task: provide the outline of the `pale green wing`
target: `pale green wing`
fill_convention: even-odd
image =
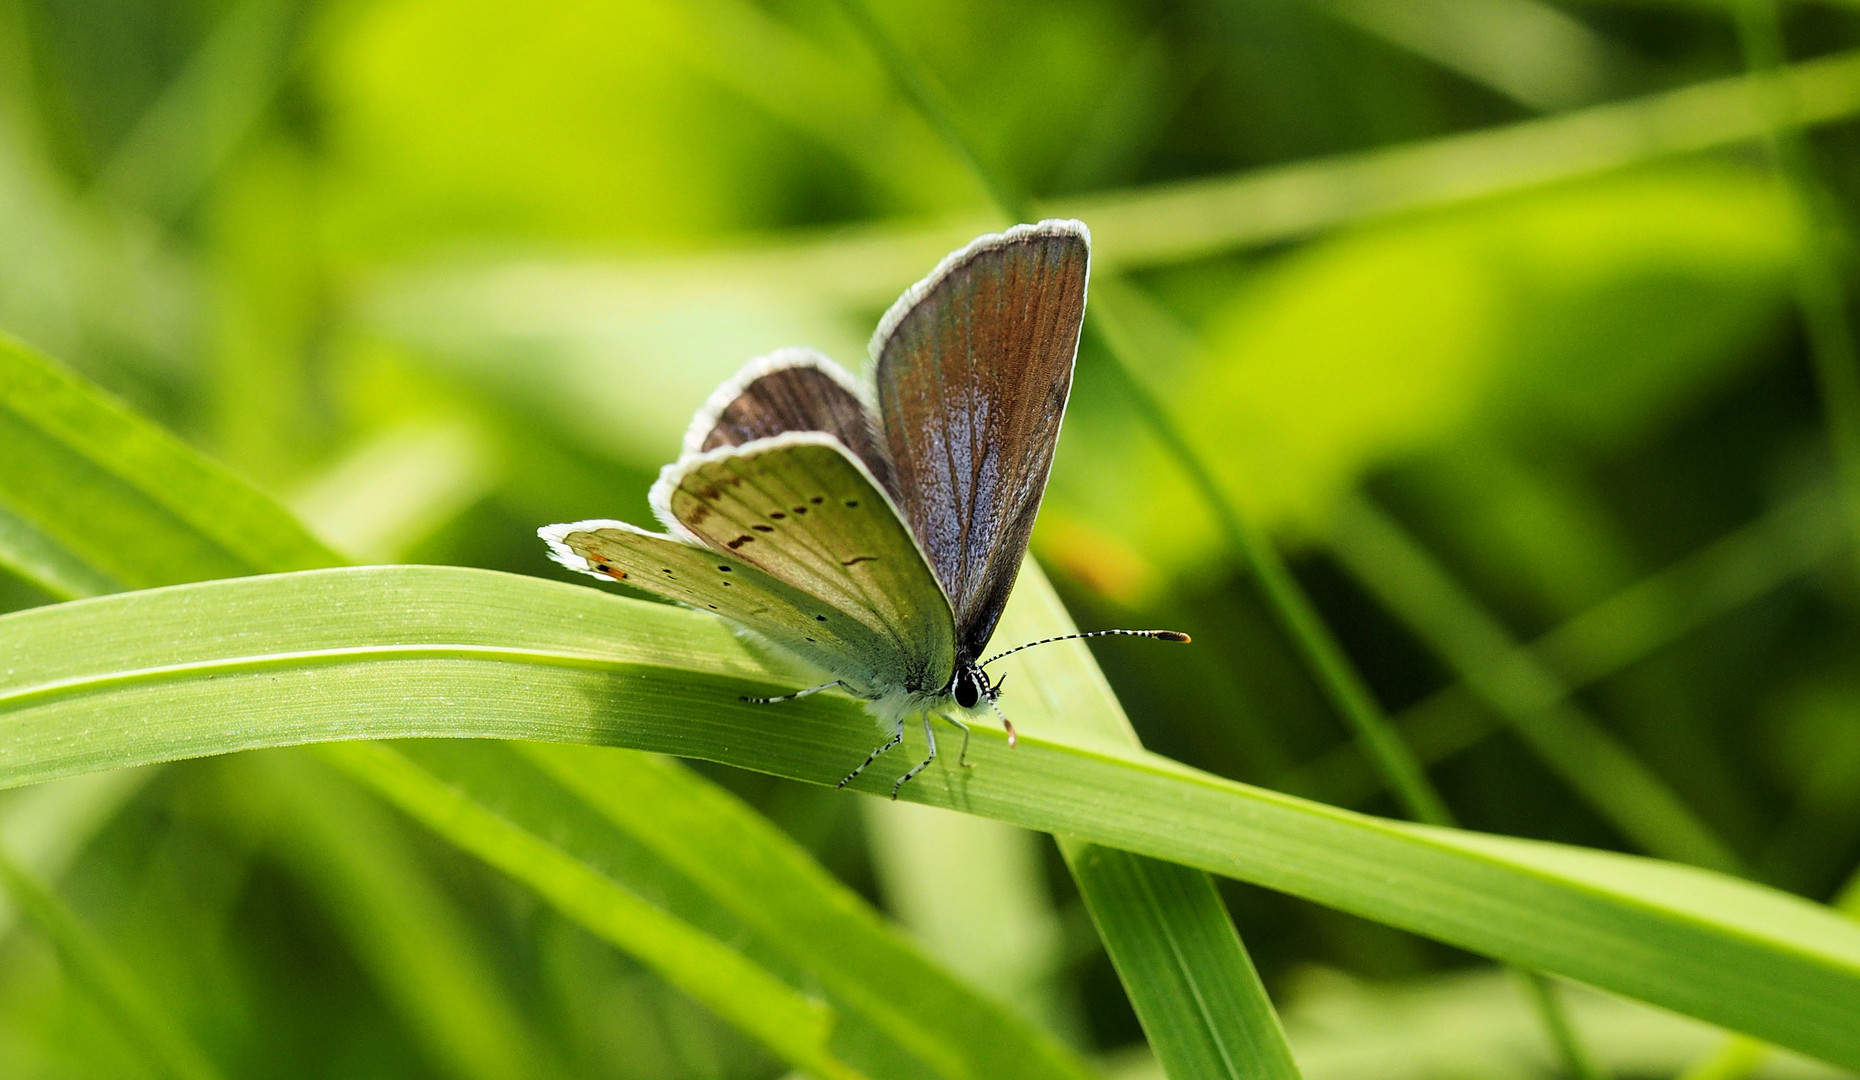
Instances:
[[[686,605],[729,617],[773,643],[852,684],[855,691],[871,695],[882,692],[907,664],[891,637],[875,632],[862,620],[829,603],[786,584],[732,556],[717,553],[680,538],[649,532],[620,521],[595,520],[548,526],[538,532],[550,544],[552,557],[571,569],[622,582]]]
[[[946,687],[955,663],[955,629],[949,601],[907,525],[869,471],[837,439],[823,433],[794,431],[684,458],[664,471],[651,496],[654,509],[667,524],[715,550],[728,553],[782,583],[848,614],[886,642],[885,653],[902,659],[890,688],[930,694]]]

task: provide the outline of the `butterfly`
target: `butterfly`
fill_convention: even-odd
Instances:
[[[553,525],[538,530],[560,564],[720,615],[832,675],[832,680],[777,697],[742,699],[767,705],[838,687],[863,701],[890,737],[839,783],[841,787],[903,739],[907,718],[921,715],[929,754],[894,783],[892,797],[936,758],[934,714],[962,730],[964,766],[970,728],[949,706],[966,713],[992,708],[1016,741],[985,668],[1003,655],[1049,641],[1113,633],[1187,642],[1174,631],[1108,630],[1046,639],[982,659],[1022,563],[1045,488],[1072,380],[1089,278],[1089,230],[1078,220],[1047,220],[979,238],[947,257],[889,308],[871,340],[868,385],[811,348],[788,348],[754,360],[712,394],[694,416],[678,460],[662,469],[649,500],[666,533],[605,519]]]

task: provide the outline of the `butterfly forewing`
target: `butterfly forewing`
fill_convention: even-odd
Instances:
[[[873,342],[877,406],[901,506],[953,605],[960,651],[972,658],[986,645],[1018,572],[1046,483],[1069,389],[1085,300],[1090,236],[1079,222],[1048,221],[982,239],[950,257],[936,272],[905,294],[881,323]]]
[[[852,377],[827,357],[807,348],[788,348],[750,362],[697,412],[683,446],[688,456],[727,446],[734,446],[792,431],[820,431],[831,435],[852,451],[883,486],[891,486],[890,464],[879,443],[871,414]]]
[[[613,579],[689,606],[725,615],[806,660],[875,693],[891,670],[901,664],[891,637],[740,560],[665,535],[650,533],[617,521],[586,521],[543,530],[558,560],[570,568]]]
[[[825,629],[844,619],[859,622],[865,631],[882,639],[895,686],[914,692],[935,692],[947,685],[955,660],[955,627],[949,603],[916,542],[887,495],[849,451],[829,435],[793,432],[689,458],[668,469],[653,493],[654,505],[698,540],[821,602],[806,621]]]

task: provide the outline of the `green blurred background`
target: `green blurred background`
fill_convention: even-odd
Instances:
[[[1098,297],[1114,304],[1136,375],[1156,390],[1232,501],[1275,539],[1469,828],[1705,861],[1825,901],[1860,865],[1860,601],[1796,288],[1804,259],[1841,259],[1860,172],[1860,11],[1849,3],[1791,4],[1783,13],[1812,152],[1829,203],[1810,225],[1765,153],[1731,10],[1704,0],[1208,0],[999,4],[884,0],[876,18],[948,88],[958,122],[1006,182],[1095,227]],[[514,4],[489,0],[0,0],[0,327],[63,361],[280,496],[357,560],[457,563],[560,577],[533,536],[538,524],[596,516],[646,521],[645,488],[708,390],[754,354],[809,343],[854,366],[879,312],[944,252],[1004,222],[970,168],[914,109],[840,5],[779,0]],[[769,1077],[782,1070],[752,1044],[525,894],[354,793],[267,783],[261,755],[119,774],[9,796],[6,841],[65,868],[60,889],[225,1059],[263,1076],[470,1076],[431,1052],[359,942],[395,929],[365,924],[305,819],[346,798],[339,820],[405,850],[512,986],[557,1076]],[[1380,813],[1395,813],[1235,560],[1206,502],[1134,410],[1095,338],[1087,342],[1035,548],[1082,625],[1165,625],[1194,634],[1188,650],[1111,642],[1097,652],[1148,747],[1227,776]],[[710,768],[960,971],[1129,1075],[1146,1075],[1140,1032],[1050,842],[997,825]],[[1313,1077],[1549,1076],[1551,1058],[1512,986],[1474,957],[1294,900],[1226,883],[1226,897]],[[2,918],[0,1076],[140,1076],[39,938]],[[1583,747],[1529,734],[1545,714],[1611,738],[1678,794],[1712,841],[1664,850],[1580,780]],[[1605,998],[1578,998],[1578,1020],[1620,1076],[1669,1075],[1712,1044],[1710,1033]],[[1513,641],[1533,642],[1552,702],[1455,687]],[[6,610],[54,599],[0,574]],[[1773,1075],[1827,1075],[1783,1061]]]

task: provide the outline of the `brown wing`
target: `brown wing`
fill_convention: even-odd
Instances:
[[[852,377],[830,359],[813,350],[799,347],[783,349],[752,361],[717,389],[695,415],[684,440],[684,457],[795,431],[820,431],[832,435],[851,450],[888,491],[895,491],[890,463],[876,433],[876,424]]]
[[[947,258],[930,276],[905,293],[882,321],[872,343],[879,423],[895,472],[899,503],[954,607],[959,653],[973,659],[988,642],[1018,571],[1046,483],[1069,389],[1086,296],[1090,232],[1077,221],[1046,221],[981,238]]]

